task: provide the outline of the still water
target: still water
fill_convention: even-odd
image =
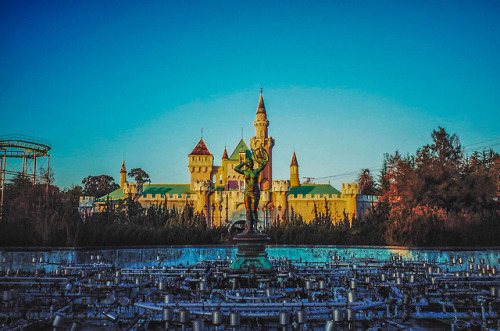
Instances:
[[[112,264],[117,268],[134,268],[153,265],[158,266],[191,265],[202,261],[220,259],[233,259],[236,254],[236,248],[232,246],[162,246],[164,247],[114,248],[29,248],[25,249],[7,248],[0,249],[0,268],[16,270],[33,271],[42,267],[49,272],[61,265],[76,264],[84,264],[94,262],[98,258]],[[500,263],[500,247],[465,249],[450,248],[428,249],[419,248],[354,246],[349,247],[331,246],[316,246],[302,245],[300,246],[269,246],[267,249],[270,259],[280,259],[284,258],[319,263],[329,262],[338,255],[341,260],[370,258],[378,260],[386,260],[395,255],[399,256],[408,261],[421,261],[448,264],[453,258],[457,259],[461,258],[465,264],[472,257],[476,259],[484,259],[484,264],[498,267]]]

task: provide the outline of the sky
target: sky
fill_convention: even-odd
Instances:
[[[149,173],[153,183],[189,183],[188,156],[202,135],[218,166],[225,146],[230,154],[242,136],[248,144],[255,131],[253,126],[261,85],[270,123],[269,133],[276,141],[273,151],[273,179],[288,179],[292,153],[296,151],[300,177],[314,177],[317,183],[330,183],[338,189],[343,182],[355,182],[362,168],[369,168],[377,177],[385,153],[415,153],[418,148],[431,142],[431,132],[440,126],[457,135],[467,152],[487,147],[500,151],[500,1],[209,1],[18,1],[2,0],[0,4],[0,134],[22,134],[49,140],[52,146],[50,164],[58,186],[68,188],[90,175],[111,174],[119,183],[119,170],[124,159],[128,169],[139,167]]]

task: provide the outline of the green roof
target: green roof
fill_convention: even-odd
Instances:
[[[193,193],[190,190],[190,184],[143,184],[143,192],[142,196],[145,197],[150,194],[154,197],[158,194],[163,196],[166,194],[171,195],[176,194],[180,195]],[[109,194],[110,201],[111,200],[125,199],[125,195],[123,193],[123,189],[119,188]],[[106,201],[107,197],[108,196],[103,196],[96,200],[98,201]]]
[[[125,199],[126,197],[123,193],[123,189],[119,188],[112,192],[107,195],[97,198],[96,201],[98,201],[103,202],[107,200],[108,197],[108,195],[110,200],[114,200]]]
[[[298,187],[294,188],[291,188],[290,191],[289,195],[294,195],[292,196],[297,197],[297,195],[302,194],[305,198],[305,195],[310,194],[314,197],[314,195],[318,194],[321,196],[326,195],[330,195],[335,194],[339,195],[342,193],[329,184],[303,184]]]
[[[143,194],[144,198],[147,194],[152,194],[153,197],[157,194],[165,195],[166,194],[170,195],[177,194],[179,195],[192,193],[190,189],[190,184],[151,184],[147,185],[145,184],[143,188]]]
[[[251,158],[252,156],[252,154],[250,150],[243,139],[241,139],[238,144],[229,158],[229,160],[234,161],[239,161],[239,153],[242,148],[244,150],[246,154],[246,158]]]

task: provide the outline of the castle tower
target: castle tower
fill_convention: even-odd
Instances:
[[[213,156],[208,149],[202,138],[200,140],[193,150],[188,156],[188,166],[191,176],[190,183],[190,187],[193,191],[195,181],[211,181],[213,174]]]
[[[300,185],[299,175],[298,171],[299,165],[298,166],[296,155],[294,151],[290,167],[290,186],[293,188],[299,187]]]
[[[346,199],[346,205],[345,210],[344,210],[346,214],[351,221],[351,227],[352,225],[352,218],[357,215],[356,214],[357,206],[356,202],[356,198],[359,193],[359,184],[357,183],[342,183],[341,196],[342,198]]]
[[[254,121],[255,131],[255,136],[250,139],[250,145],[252,149],[256,149],[260,147],[264,147],[269,155],[269,161],[268,163],[261,173],[260,178],[260,190],[270,190],[272,183],[272,149],[274,145],[274,138],[268,136],[268,130],[269,122],[267,119],[267,115],[262,93],[261,92],[256,114],[256,120]]]
[[[208,227],[210,227],[214,224],[211,224],[211,213],[210,196],[212,192],[213,188],[212,182],[208,180],[195,180],[192,184],[192,189],[196,194],[197,198],[196,203],[196,211],[200,211],[204,214],[206,222]]]
[[[288,211],[288,195],[290,191],[290,182],[287,180],[276,180],[272,182],[272,186],[273,200],[275,217],[272,222],[276,225],[284,218],[287,218],[289,214]]]
[[[125,160],[124,162],[123,160],[122,165],[120,172],[120,188],[124,188],[126,181],[126,176],[127,172],[126,171]]]
[[[227,163],[229,159],[226,147],[225,146],[224,151],[222,157],[221,163],[222,173],[222,183],[225,188],[227,184]]]

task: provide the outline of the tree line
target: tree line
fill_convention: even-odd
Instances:
[[[500,155],[492,150],[475,152],[468,156],[464,154],[457,136],[447,133],[444,128],[439,128],[431,133],[432,143],[424,146],[412,154],[403,155],[398,152],[385,155],[382,170],[378,180],[374,180],[368,169],[363,170],[359,178],[360,194],[378,195],[378,202],[371,207],[365,215],[359,215],[350,221],[346,217],[339,223],[333,223],[326,200],[323,212],[314,208],[314,220],[309,223],[303,222],[300,216],[294,215],[267,230],[273,244],[295,244],[382,245],[415,246],[491,246],[500,244],[500,206],[498,200],[498,194],[500,167]]]
[[[3,218],[0,224],[0,246],[66,246],[70,247],[87,246],[169,245],[206,244],[219,244],[228,229],[218,228],[208,229],[203,215],[195,212],[192,202],[178,208],[167,208],[162,204],[144,208],[137,202],[131,199],[127,199],[116,202],[107,200],[102,211],[82,218],[78,210],[79,197],[83,191],[81,187],[74,187],[68,190],[62,190],[52,185],[48,186],[40,184],[34,185],[20,175],[6,187],[6,199],[3,212]]]
[[[302,216],[292,211],[290,217],[281,220],[278,224],[264,230],[271,239],[271,244],[377,245],[420,246],[477,246],[498,245],[500,236],[500,213],[497,193],[500,169],[500,155],[492,150],[465,155],[457,137],[448,133],[442,127],[432,132],[432,143],[424,146],[412,154],[403,155],[398,152],[385,155],[382,170],[376,181],[368,170],[363,170],[359,177],[360,193],[378,195],[378,202],[371,207],[367,213],[350,219],[345,216],[342,221],[334,223],[327,201],[321,209],[315,205],[312,222],[304,222]],[[79,197],[83,195],[104,196],[119,187],[111,176],[103,175],[85,177],[82,182],[83,186],[75,186],[69,189],[61,189],[52,184],[54,179],[47,177],[48,182],[35,185],[21,174],[5,187],[4,195],[3,218],[0,224],[0,246],[106,246],[214,244],[230,243],[232,236],[227,227],[207,228],[203,214],[196,212],[192,203],[187,203],[183,206],[167,208],[162,203],[145,209],[136,201],[129,199],[118,201],[106,201],[103,211],[82,218],[78,210]],[[149,175],[139,167],[128,173],[138,181],[149,182]]]

